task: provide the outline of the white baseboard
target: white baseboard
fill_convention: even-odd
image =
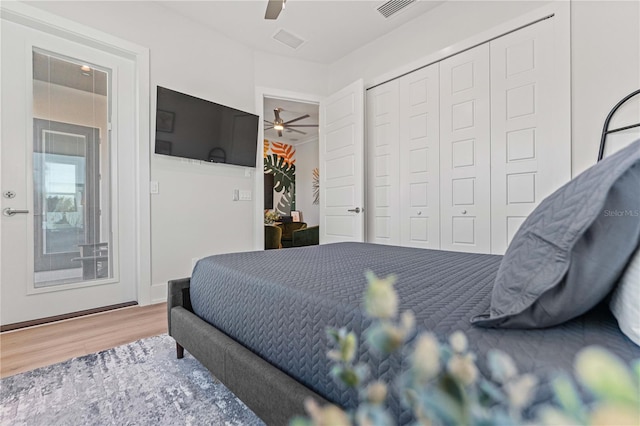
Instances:
[[[151,304],[161,303],[167,301],[167,283],[160,283],[151,285],[150,294]]]

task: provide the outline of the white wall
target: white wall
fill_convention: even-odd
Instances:
[[[111,2],[41,1],[28,4],[149,48],[150,52],[150,69],[152,125],[155,126],[155,86],[159,85],[253,113],[262,113],[256,110],[255,87],[260,86],[320,94],[326,94],[328,67],[256,52],[246,46],[181,16],[158,2]],[[166,282],[171,279],[190,276],[193,259],[217,253],[250,250],[254,248],[255,232],[256,212],[262,210],[253,202],[232,202],[232,189],[253,190],[254,200],[262,200],[262,185],[256,190],[255,170],[224,165],[203,164],[151,154],[151,179],[159,183],[159,194],[151,196],[152,300],[159,301],[166,297]],[[155,131],[152,127],[150,145],[153,153]],[[261,159],[257,171],[262,174]]]
[[[571,1],[572,119],[572,176],[576,175],[596,162],[602,126],[608,112],[618,100],[640,86],[640,3],[632,1],[580,1]],[[465,39],[551,2],[514,2],[450,1],[439,6],[430,13],[417,18],[398,29],[353,52],[330,66],[329,92],[333,92],[359,78],[363,78],[366,84],[393,72]]]
[[[254,52],[255,79],[255,86],[271,89],[279,89],[291,92],[296,92],[323,96],[327,94],[329,65],[297,60],[282,56],[261,52]]]
[[[622,98],[631,92],[640,88],[640,1],[573,1],[571,5],[572,67],[572,103],[573,175],[578,174],[596,162],[603,123],[611,108]],[[640,118],[636,109],[634,123]]]
[[[365,84],[380,76],[491,28],[541,6],[549,2],[543,1],[447,1],[425,14],[416,18],[399,28],[375,40],[332,64],[329,71],[329,92],[334,92],[360,78],[365,79]]]
[[[312,175],[313,169],[319,167],[319,149],[318,140],[317,138],[304,143],[295,145],[296,151],[296,209],[301,211],[303,216],[303,221],[309,226],[314,226],[319,225],[319,205],[313,205]]]

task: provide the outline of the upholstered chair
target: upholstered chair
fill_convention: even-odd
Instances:
[[[265,250],[272,249],[278,249],[282,247],[281,242],[282,233],[282,229],[278,226],[270,225],[265,225]]]
[[[307,224],[304,222],[292,222],[288,223],[283,223],[280,225],[282,228],[282,232],[281,243],[283,248],[292,247],[292,234],[295,230],[302,229],[306,228]]]

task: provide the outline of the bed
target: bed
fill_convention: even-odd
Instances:
[[[501,256],[437,251],[359,243],[339,243],[288,250],[241,253],[214,256],[198,261],[191,278],[170,282],[169,331],[179,345],[194,355],[268,424],[285,424],[292,415],[302,413],[304,397],[311,396],[323,402],[327,400],[348,408],[355,405],[356,395],[335,384],[329,376],[330,365],[325,355],[328,350],[325,327],[347,325],[359,335],[369,324],[360,311],[361,299],[366,283],[364,271],[371,270],[381,276],[396,274],[401,311],[409,309],[414,312],[420,329],[434,331],[442,340],[457,329],[467,333],[472,350],[482,359],[490,348],[500,348],[511,354],[522,371],[533,372],[544,380],[551,371],[561,368],[570,371],[575,353],[586,345],[598,344],[611,349],[626,361],[640,357],[640,349],[621,333],[614,318],[604,307],[556,327],[536,330],[511,330],[479,328],[471,325],[468,318],[486,311]],[[387,379],[400,368],[397,358],[383,363],[373,358],[361,346],[360,359],[368,361],[374,376]],[[407,424],[410,414],[402,410],[397,399],[392,398],[389,403],[400,424]],[[542,385],[538,401],[548,399],[548,389]]]
[[[640,279],[626,280],[632,262],[640,272],[640,165],[640,141],[637,141],[577,177],[541,203],[521,226],[504,256],[430,250],[359,243],[341,243],[289,249],[216,255],[198,261],[190,278],[169,281],[168,315],[169,333],[176,341],[178,359],[188,350],[267,424],[284,425],[295,415],[304,414],[304,399],[311,397],[322,403],[331,402],[348,409],[356,405],[358,396],[330,379],[326,327],[346,327],[360,337],[371,323],[362,313],[362,296],[366,286],[365,271],[370,270],[380,276],[396,274],[399,311],[412,310],[418,331],[432,331],[442,340],[459,329],[468,335],[470,350],[477,354],[481,372],[488,374],[483,362],[489,349],[498,348],[513,356],[520,371],[534,373],[541,381],[534,403],[547,402],[551,396],[548,378],[557,370],[571,371],[576,353],[586,346],[601,345],[628,362],[640,358],[640,335],[625,335],[620,329],[630,317],[632,328],[640,331],[636,305],[629,296],[624,305],[633,310],[621,312],[608,303],[624,284],[627,294],[638,295]],[[379,360],[361,345],[358,358],[369,365],[372,377],[388,380],[403,368],[399,357]],[[393,392],[386,401],[398,425],[411,423],[411,416]]]

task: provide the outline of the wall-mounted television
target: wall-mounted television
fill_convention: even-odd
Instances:
[[[158,86],[157,91],[156,132],[155,153],[165,155],[199,160],[208,162],[223,163],[256,168],[259,116]]]

